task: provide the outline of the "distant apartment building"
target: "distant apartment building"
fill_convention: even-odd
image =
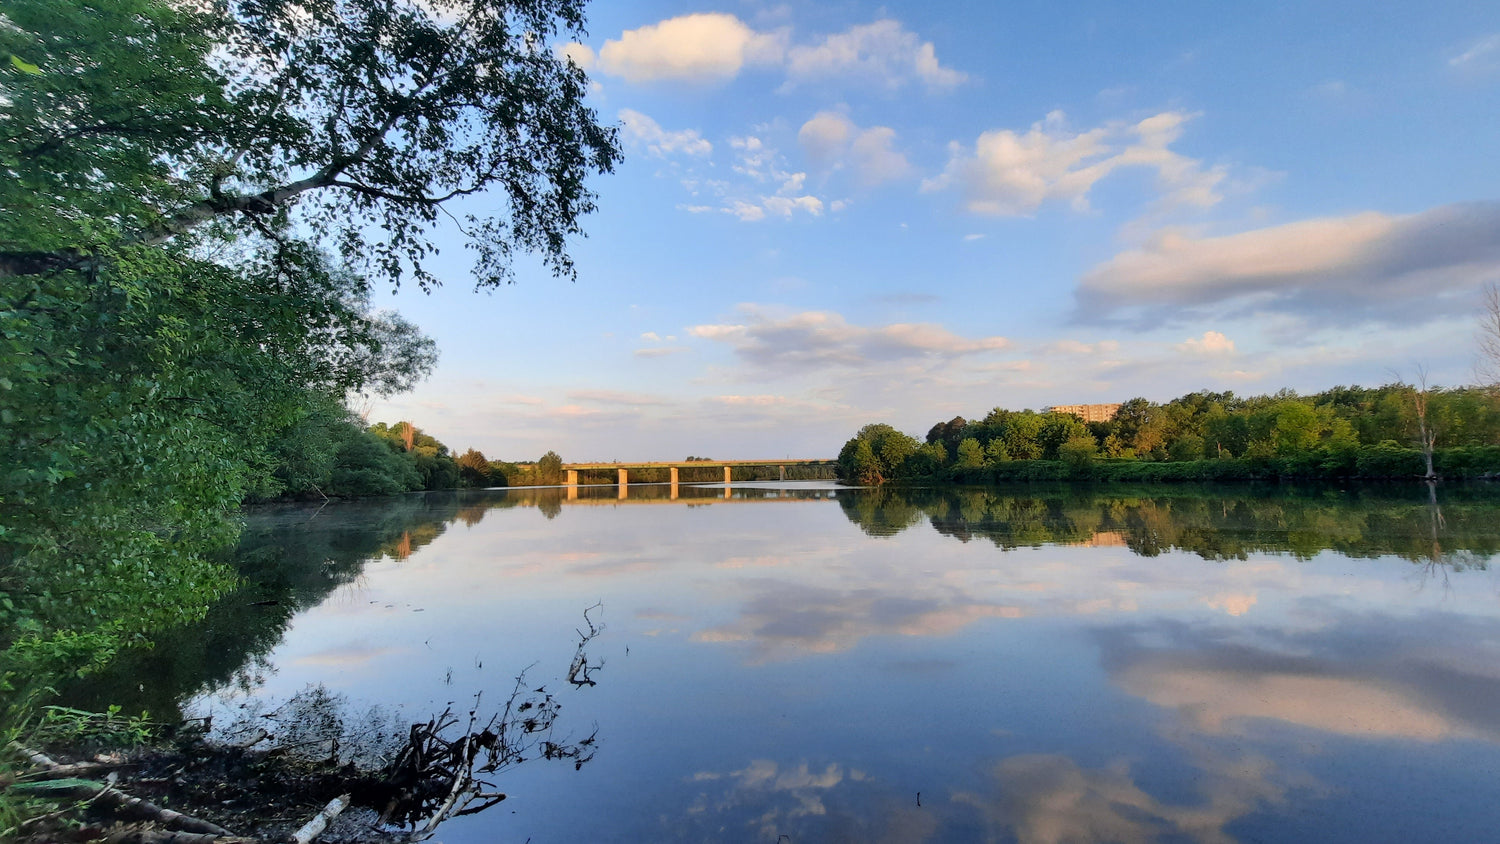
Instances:
[[[1112,420],[1120,408],[1120,402],[1110,404],[1096,404],[1062,405],[1043,408],[1047,412],[1065,413],[1077,416],[1086,422],[1103,422]]]

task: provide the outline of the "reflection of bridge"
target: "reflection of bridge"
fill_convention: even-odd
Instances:
[[[727,488],[732,482],[732,469],[737,468],[760,467],[778,467],[780,480],[785,480],[787,466],[833,468],[837,461],[829,459],[786,459],[780,460],[678,461],[674,462],[600,463],[582,463],[564,464],[569,500],[576,500],[579,483],[579,471],[616,469],[619,498],[626,499],[630,470],[669,469],[670,499],[678,498],[679,474],[680,469],[702,469],[723,468],[723,482]]]

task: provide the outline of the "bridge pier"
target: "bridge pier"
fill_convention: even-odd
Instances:
[[[727,487],[731,482],[731,467],[727,465],[723,466],[724,472],[724,477],[723,482]]]
[[[669,468],[669,474],[670,490],[669,494],[671,500],[676,500],[679,496],[679,468],[674,466]]]
[[[617,472],[618,497],[622,499],[626,498],[628,487],[628,470],[620,467]]]
[[[781,482],[786,480],[786,465],[782,465],[777,468],[779,468],[779,478]]]
[[[578,484],[578,471],[570,468],[566,473],[566,485],[573,489],[576,497],[576,488]]]

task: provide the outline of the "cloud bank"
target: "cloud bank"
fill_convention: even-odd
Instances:
[[[1012,344],[1005,338],[996,336],[974,339],[959,336],[940,326],[926,323],[898,323],[877,327],[852,326],[839,313],[814,311],[777,315],[757,305],[741,305],[744,322],[700,325],[688,329],[691,336],[729,344],[738,358],[764,370],[800,373],[823,368],[865,369],[896,361],[926,358],[952,358],[1006,349]]]
[[[1500,202],[1453,204],[1406,216],[1374,212],[1301,221],[1224,236],[1201,236],[1179,229],[1163,229],[1141,247],[1121,253],[1084,274],[1077,293],[1078,314],[1086,321],[1125,318],[1155,321],[1196,318],[1215,311],[1283,313],[1340,323],[1373,321],[1417,324],[1464,310],[1482,284],[1500,278]]]

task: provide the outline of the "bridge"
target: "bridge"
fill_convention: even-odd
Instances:
[[[628,463],[620,462],[576,463],[564,464],[562,468],[566,471],[566,484],[569,499],[576,500],[579,483],[579,472],[587,470],[616,470],[620,498],[626,498],[630,470],[668,469],[672,500],[678,498],[679,472],[683,469],[705,469],[722,468],[724,485],[728,487],[732,482],[732,470],[736,468],[759,467],[778,467],[780,480],[785,480],[787,466],[799,466],[819,468],[831,468],[837,465],[834,459],[783,459],[779,460],[730,460],[726,461],[708,460]]]

